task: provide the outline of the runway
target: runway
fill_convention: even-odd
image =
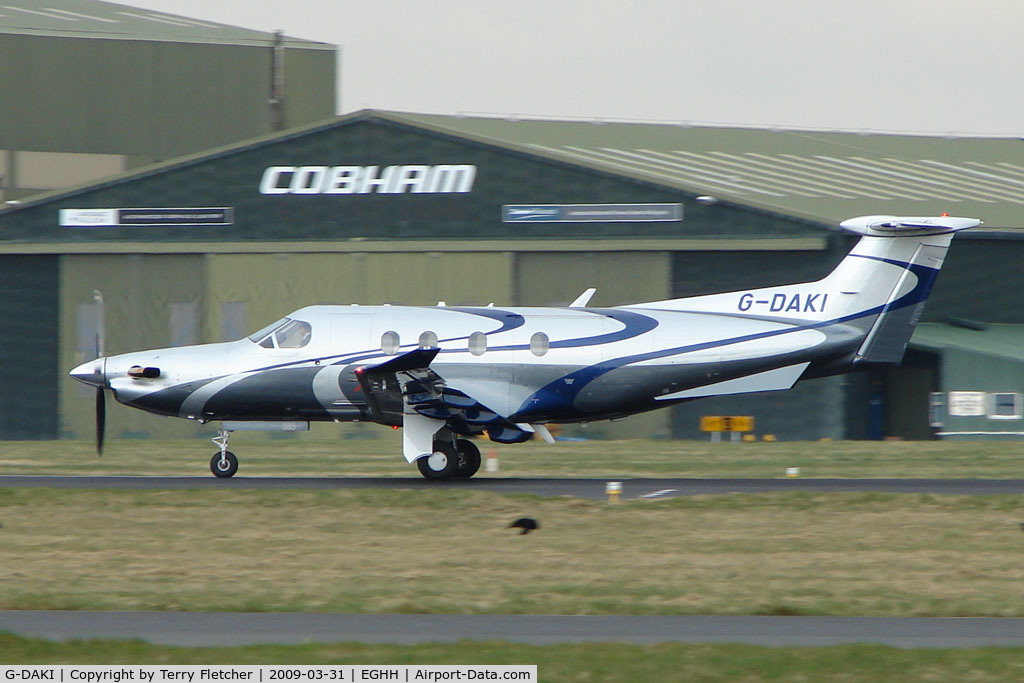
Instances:
[[[569,478],[476,478],[463,480],[431,481],[421,478],[397,478],[237,477],[221,480],[211,476],[189,477],[33,476],[0,476],[0,487],[46,487],[80,489],[205,489],[228,490],[265,489],[356,489],[379,488],[423,490],[456,489],[502,493],[522,493],[546,496],[567,496],[590,499],[606,499],[605,485],[610,481],[622,482],[622,497],[652,499],[701,494],[740,494],[801,491],[814,493],[863,492],[971,495],[1024,494],[1024,479],[701,479],[685,478],[591,479]]]
[[[823,646],[869,642],[903,648],[950,648],[1024,645],[1024,619],[961,618],[715,616],[630,616],[349,614],[37,611],[4,611],[0,613],[0,631],[59,641],[77,639],[140,639],[156,644],[183,646],[233,646],[272,643],[283,644],[348,642],[405,644],[457,642],[463,640],[493,640],[540,645],[587,642],[664,643],[731,643],[770,646]]]

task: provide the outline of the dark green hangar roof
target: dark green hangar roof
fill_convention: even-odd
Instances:
[[[87,38],[237,45],[268,45],[273,34],[228,25],[119,4],[89,0],[6,0],[0,7],[0,34],[14,34],[59,37]],[[286,37],[285,46],[292,47],[335,49],[333,45]]]
[[[401,114],[400,119],[452,133],[515,146],[525,151],[638,178],[727,201],[832,224],[852,216],[868,214],[923,215],[943,213],[981,218],[991,230],[1024,229],[1024,141],[1016,138],[954,138],[865,133],[699,127],[670,124],[553,121]]]
[[[1024,233],[1024,144],[1017,139],[942,138],[850,133],[711,128],[655,124],[517,120],[415,114],[367,110],[171,161],[78,187],[37,195],[0,212],[0,241],[8,245],[91,244],[102,249],[119,242],[202,242],[380,240],[396,244],[403,239],[591,239],[806,238],[825,239],[821,228],[863,214],[934,215],[944,212],[983,219],[989,234]],[[384,173],[384,168],[412,173],[445,172],[450,185],[458,167],[466,189],[421,192],[402,187],[365,193],[311,191],[302,184],[335,173]],[[507,208],[593,205],[680,207],[678,218],[654,220],[514,221]],[[194,207],[224,210],[210,225],[178,218]],[[156,225],[119,223],[106,212],[142,210]],[[152,216],[151,206],[172,216]],[[81,224],[96,219],[103,225]]]

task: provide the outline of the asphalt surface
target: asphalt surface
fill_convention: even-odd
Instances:
[[[216,613],[0,611],[0,631],[57,641],[93,638],[138,639],[157,644],[184,646],[231,646],[269,643],[350,642],[405,644],[454,642],[462,640],[494,640],[541,645],[586,642],[621,642],[644,644],[671,642],[702,643],[735,643],[771,646],[822,646],[868,642],[903,648],[950,648],[996,646],[1024,646],[1024,619],[960,618],[714,616],[571,616],[549,615],[377,615],[266,613]]]
[[[363,489],[367,488],[434,489],[441,488],[601,499],[606,498],[605,486],[610,479],[548,478],[535,479],[515,478],[478,478],[437,482],[420,478],[388,478],[238,477],[219,479],[212,476],[189,477],[31,476],[0,476],[0,487],[47,487],[81,489]],[[1024,479],[718,479],[642,478],[617,480],[622,483],[622,498],[660,498],[685,495],[800,491],[824,493],[835,492],[873,492],[968,495],[1024,494]]]

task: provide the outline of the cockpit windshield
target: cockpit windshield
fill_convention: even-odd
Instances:
[[[264,348],[295,349],[305,347],[311,339],[312,329],[311,325],[305,321],[284,318],[247,337],[253,342]]]
[[[285,323],[290,322],[290,318],[283,318],[263,328],[249,336],[248,339],[254,342],[258,343],[279,327],[283,326]]]

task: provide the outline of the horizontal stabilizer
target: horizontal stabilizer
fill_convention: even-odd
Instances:
[[[659,396],[655,398],[659,400],[672,400],[697,398],[710,396],[727,395],[767,391],[785,390],[793,387],[810,363],[801,363],[794,365],[775,369],[760,373]]]
[[[884,215],[872,215],[848,219],[839,224],[843,229],[860,235],[897,237],[949,233],[979,226],[983,221],[971,218],[944,216],[932,217],[904,217]]]

